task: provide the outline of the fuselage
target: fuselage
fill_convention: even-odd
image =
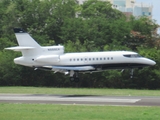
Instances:
[[[89,66],[87,65],[93,66],[97,68],[108,69],[115,69],[130,68],[139,67],[150,66],[156,64],[154,61],[147,58],[142,57],[136,53],[135,52],[125,51],[110,51],[106,52],[90,52],[72,53],[67,53],[59,55],[42,55],[39,57],[38,55],[36,58],[30,57],[20,57],[15,59],[14,62],[17,64],[19,64],[32,67],[32,66],[36,67],[41,66],[74,66],[72,67],[79,66]],[[36,59],[37,58],[39,59]]]

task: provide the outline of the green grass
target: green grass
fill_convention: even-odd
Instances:
[[[128,106],[102,106],[80,105],[65,105],[43,104],[18,104],[0,103],[0,120],[158,120],[160,117],[160,107],[148,107]],[[97,89],[91,88],[93,89],[87,88],[55,88],[35,87],[0,87],[0,94],[33,94],[47,94],[78,95],[106,95],[129,96],[127,95],[136,96],[160,96],[160,90],[142,90],[120,89]]]
[[[1,93],[16,94],[54,94],[71,95],[105,95],[110,96],[114,95],[121,96],[160,96],[160,90],[142,90],[126,89],[116,89],[94,88],[54,88],[38,87],[0,87],[0,95]]]
[[[39,104],[0,104],[0,120],[158,120],[160,117],[160,107],[137,107],[119,106],[95,106],[75,105],[67,105]]]

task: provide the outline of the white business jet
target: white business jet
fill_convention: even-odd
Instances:
[[[65,75],[68,74],[70,75],[70,80],[73,81],[79,81],[78,74],[80,72],[84,73],[87,72],[91,73],[93,72],[97,72],[109,69],[131,69],[133,73],[133,68],[141,68],[147,66],[152,66],[156,64],[156,62],[147,58],[141,57],[138,53],[134,52],[126,51],[117,51],[97,52],[86,52],[68,53],[64,53],[64,47],[60,45],[56,46],[47,46],[43,47],[38,44],[31,36],[22,29],[20,28],[14,28],[15,35],[17,39],[19,46],[6,48],[5,49],[9,50],[20,51],[22,54],[22,56],[14,59],[14,63],[25,66],[33,67],[36,69],[40,69],[49,70],[51,71],[64,73]]]

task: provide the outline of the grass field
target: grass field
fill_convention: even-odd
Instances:
[[[51,94],[72,95],[105,95],[110,96],[114,95],[119,96],[160,96],[160,90],[141,90],[125,89],[112,89],[100,88],[102,89],[96,88],[54,88],[38,87],[0,87],[0,94],[3,93],[21,94]]]
[[[0,120],[159,120],[160,118],[160,107],[138,107],[120,106],[98,106],[72,105],[56,105],[50,104],[52,105],[46,104],[0,104]]]
[[[102,106],[80,105],[65,105],[43,104],[18,104],[4,103],[0,103],[0,120],[156,120],[160,119],[160,107],[149,107],[129,106]],[[110,96],[114,95],[119,96],[160,96],[160,90],[142,90],[120,89],[102,89],[74,88],[56,88],[34,87],[0,87],[0,94],[47,94],[78,95],[103,95]]]

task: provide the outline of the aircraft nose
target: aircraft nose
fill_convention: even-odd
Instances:
[[[149,59],[149,63],[148,61],[149,65],[151,65],[152,66],[156,64],[156,62],[152,60]]]
[[[151,65],[155,65],[156,63],[156,62],[152,60]]]

